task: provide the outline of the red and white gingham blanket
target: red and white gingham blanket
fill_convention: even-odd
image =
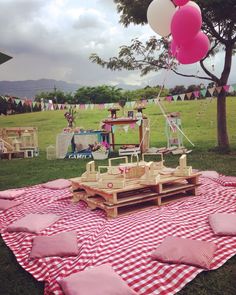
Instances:
[[[102,210],[89,211],[85,203],[72,204],[69,190],[55,191],[44,189],[39,185],[26,188],[26,195],[18,198],[23,204],[0,214],[0,224],[4,241],[13,252],[21,266],[35,277],[38,281],[45,281],[45,294],[63,295],[57,280],[61,278],[90,267],[106,263],[110,263],[118,274],[140,295],[161,294],[174,294],[204,270],[192,266],[160,263],[151,259],[150,254],[163,240],[167,235],[213,242],[217,244],[217,250],[212,265],[212,269],[218,268],[236,253],[236,237],[215,237],[208,223],[208,215],[217,212],[226,212],[231,213],[236,212],[236,187],[225,187],[207,178],[201,178],[200,195],[183,200],[164,206],[138,212],[116,218],[108,221]],[[27,233],[11,233],[3,232],[5,228],[14,221],[30,213],[50,213],[61,215],[61,219],[41,234],[50,235],[63,231],[76,230],[80,247],[80,254],[76,257],[63,258],[53,257],[30,260],[29,256],[35,235]]]

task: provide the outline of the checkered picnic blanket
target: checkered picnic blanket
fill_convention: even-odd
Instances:
[[[0,214],[0,226],[2,230],[2,237],[7,245],[14,253],[17,260],[23,268],[33,275],[38,281],[45,281],[45,295],[53,294],[58,295],[63,294],[57,280],[84,269],[110,262],[114,269],[139,295],[175,294],[204,269],[186,265],[167,264],[152,260],[150,254],[163,240],[167,235],[213,242],[218,246],[212,265],[212,269],[218,268],[236,253],[236,237],[225,236],[221,237],[214,236],[208,222],[208,215],[217,212],[236,212],[236,187],[225,187],[212,180],[201,177],[200,195],[196,196],[163,206],[136,212],[126,216],[121,216],[112,220],[107,220],[105,213],[101,210],[90,211],[85,203],[81,201],[77,205],[71,202],[71,193],[67,190],[55,191],[44,189],[39,185],[26,188],[26,194],[18,199],[25,203]],[[6,233],[3,229],[13,222],[29,213],[50,213],[61,215],[60,220],[41,233],[45,235],[50,235],[65,231],[76,230],[80,247],[79,256],[66,258],[52,257],[30,260],[29,256],[35,235],[27,233]]]

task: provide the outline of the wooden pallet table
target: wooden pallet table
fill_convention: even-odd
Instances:
[[[124,213],[132,212],[152,206],[158,206],[181,199],[190,195],[196,195],[199,184],[199,178],[200,174],[196,173],[189,176],[162,176],[160,182],[155,185],[149,185],[139,184],[137,180],[129,180],[125,188],[119,189],[104,189],[98,188],[97,182],[82,182],[80,177],[71,179],[72,183],[73,198],[73,202],[77,202],[81,200],[86,202],[91,210],[92,209],[99,208],[104,210],[107,214],[107,216],[113,218]]]

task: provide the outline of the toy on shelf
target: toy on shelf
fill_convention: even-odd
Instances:
[[[181,131],[182,127],[181,123],[180,114],[176,112],[177,113],[173,113],[167,114],[166,121],[166,126],[165,131],[167,138],[167,146],[168,148],[172,147],[176,147],[180,148],[183,147],[183,135]]]
[[[192,173],[192,166],[187,166],[187,158],[185,154],[181,156],[179,160],[179,165],[174,172],[174,175],[177,176],[190,176]]]
[[[1,157],[7,157],[8,159],[21,157],[22,158],[26,158],[33,157],[38,155],[38,141],[37,128],[31,127],[14,127],[10,128],[0,128],[0,142]]]
[[[93,161],[91,161],[86,164],[86,172],[83,173],[81,177],[81,181],[88,182],[96,182],[98,179],[98,173],[95,169],[95,162]]]

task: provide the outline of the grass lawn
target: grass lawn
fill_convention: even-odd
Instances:
[[[4,117],[0,116],[0,127],[38,127],[38,131],[40,154],[38,158],[26,159],[0,160],[0,190],[16,187],[22,187],[44,182],[52,179],[61,178],[67,178],[79,176],[84,170],[87,160],[76,159],[46,161],[46,147],[55,143],[57,134],[67,125],[63,115],[65,111],[46,111],[48,112],[33,113]],[[202,100],[164,103],[164,107],[169,111],[179,111],[181,115],[183,130],[195,145],[193,148],[185,139],[184,141],[185,146],[193,151],[188,157],[188,164],[193,166],[193,168],[205,170],[216,170],[221,173],[228,175],[236,175],[236,126],[235,122],[236,114],[236,98],[227,98],[227,121],[232,153],[225,155],[218,154],[208,151],[216,145],[216,100]],[[18,265],[14,256],[0,239],[0,266],[1,290],[0,294],[9,295],[43,294],[43,284],[36,281]],[[197,294],[201,295],[212,294],[222,294],[227,295],[236,294],[236,258],[234,257],[219,269],[215,271],[201,273],[200,275],[179,292],[179,294]],[[145,114],[151,119],[151,142],[150,146],[157,147],[161,147],[166,146],[165,129],[165,122],[160,110],[157,105],[151,104],[145,110]],[[106,110],[80,110],[76,125],[88,129],[99,129],[99,122],[110,114]],[[118,142],[134,142],[138,137],[137,127],[135,130],[131,130],[126,134],[124,130],[117,130],[115,134]],[[178,160],[179,156],[173,156],[167,155],[165,158],[166,165],[174,167],[178,165]]]

